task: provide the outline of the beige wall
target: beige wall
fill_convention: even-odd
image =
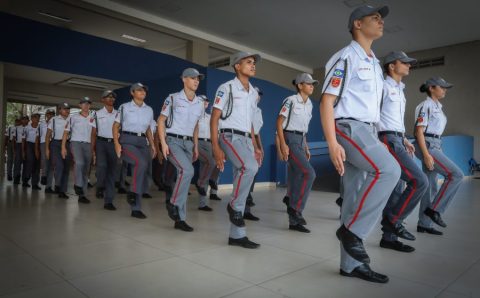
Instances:
[[[480,75],[478,72],[480,69],[480,41],[466,43],[422,51],[407,53],[411,56],[418,59],[432,58],[445,56],[445,65],[412,70],[409,76],[404,79],[406,86],[405,92],[407,100],[407,105],[405,119],[407,129],[407,133],[411,133],[414,125],[414,111],[419,102],[425,99],[426,94],[419,92],[419,86],[428,78],[432,76],[440,76],[455,85],[447,92],[447,96],[442,102],[444,111],[448,118],[447,128],[445,134],[465,134],[474,136],[475,148],[475,158],[480,161]]]

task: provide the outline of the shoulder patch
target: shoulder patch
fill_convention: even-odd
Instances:
[[[333,76],[339,78],[343,78],[344,76],[344,70],[340,69],[335,69],[333,73]]]

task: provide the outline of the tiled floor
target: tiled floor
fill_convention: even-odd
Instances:
[[[247,250],[226,245],[229,224],[225,209],[227,192],[219,193],[225,199],[220,202],[211,202],[214,212],[208,213],[196,211],[197,197],[195,192],[190,196],[188,222],[196,229],[192,234],[175,230],[165,211],[163,193],[152,191],[154,199],[144,200],[144,211],[149,217],[145,221],[131,218],[123,195],[115,202],[119,210],[113,212],[102,210],[102,201],[92,198],[93,204],[79,206],[74,195],[66,202],[54,196],[15,187],[5,181],[0,181],[0,297],[97,297],[101,298],[114,297],[196,297],[404,297],[480,297],[480,195],[480,180],[466,179],[449,211],[444,217],[449,225],[442,237],[420,234],[412,244],[418,250],[410,255],[379,248],[380,232],[377,228],[367,241],[367,248],[372,260],[372,267],[390,276],[390,283],[382,285],[341,277],[338,273],[339,248],[334,233],[338,225],[338,207],[333,203],[338,194],[313,191],[304,214],[313,233],[303,234],[287,230],[288,224],[285,208],[281,201],[285,189],[265,189],[256,191],[254,213],[261,218],[261,222],[248,222],[248,236],[263,245],[259,250]],[[407,220],[408,229],[415,232],[416,220],[414,215]]]

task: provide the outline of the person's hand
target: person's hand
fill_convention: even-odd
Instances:
[[[49,160],[50,160],[50,151],[48,147],[46,145],[45,156],[46,154],[46,159]]]
[[[198,147],[196,146],[194,146],[193,155],[192,162],[194,162],[198,159],[199,155]]]
[[[95,151],[92,151],[92,163],[95,167],[96,163],[96,155]]]
[[[311,156],[311,154],[308,148],[306,148],[305,152],[307,160],[310,160]]]
[[[157,154],[157,153],[156,149],[154,145],[152,145],[151,148],[151,154],[153,160],[156,156]]]
[[[118,158],[122,157],[121,156],[122,151],[122,147],[120,143],[115,143],[115,151]]]
[[[67,150],[66,148],[62,146],[61,153],[63,159],[66,159],[67,154]]]
[[[286,161],[288,160],[289,152],[289,146],[288,148],[287,144],[283,143],[284,144],[281,144],[280,148],[282,155],[282,159],[280,160]]]
[[[262,164],[263,155],[262,154],[262,150],[258,148],[256,148],[254,153],[255,157],[256,160],[259,166]]]
[[[213,154],[217,168],[223,173],[225,160],[225,155],[222,149],[221,149],[218,145],[213,147]]]
[[[433,157],[429,154],[428,154],[424,156],[424,162],[428,170],[433,171],[434,167],[434,161]]]
[[[415,152],[415,146],[412,144],[406,139],[405,138],[404,144],[408,153],[413,157]]]
[[[164,158],[166,159],[169,154],[170,154],[169,152],[169,148],[167,144],[163,144],[161,150],[162,148],[162,153]]]
[[[337,171],[340,175],[341,176],[345,175],[344,174],[344,162],[346,161],[346,157],[344,148],[340,145],[340,144],[336,143],[329,146],[329,152],[331,160]]]

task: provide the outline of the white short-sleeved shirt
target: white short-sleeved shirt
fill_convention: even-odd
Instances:
[[[312,115],[313,104],[309,98],[304,102],[300,94],[296,94],[288,97],[284,100],[282,107],[279,114],[285,117],[283,121],[282,127],[287,130],[294,131],[298,131],[306,133],[308,132],[308,128]],[[290,115],[290,119],[287,128],[286,126],[289,115]]]
[[[211,135],[210,130],[210,123],[211,115],[207,113],[204,111],[202,114],[202,115],[198,122],[199,128],[199,136],[197,136],[201,139],[210,139]]]
[[[40,143],[45,143],[47,130],[48,130],[48,123],[45,121],[43,121],[39,123],[38,130],[39,128]],[[50,120],[51,122],[51,119]]]
[[[34,143],[36,142],[36,139],[39,135],[39,126],[38,126],[34,128],[30,122],[25,128],[25,138],[27,142]]]
[[[436,135],[442,135],[445,129],[447,122],[447,118],[442,109],[442,105],[439,101],[435,101],[428,96],[427,99],[422,102],[416,107],[415,112],[416,117],[415,122],[416,126],[422,126],[426,127],[425,133],[435,134]]]
[[[170,128],[166,127],[166,132],[186,136],[192,137],[195,128],[201,116],[204,109],[204,102],[200,97],[196,96],[192,100],[188,100],[184,90],[177,93],[171,94],[165,99],[162,109],[161,114],[167,117],[171,117],[170,113],[173,111],[173,121]],[[172,105],[172,99],[173,101],[173,108]]]
[[[22,143],[24,138],[25,138],[25,127],[21,125],[17,126],[15,126],[15,131],[16,143]]]
[[[255,109],[255,111],[253,120],[253,124],[254,134],[257,135],[258,135],[263,125],[263,121],[262,110],[257,106]]]
[[[117,114],[115,118],[115,122],[119,123],[122,127],[122,131],[136,133],[141,133],[145,134],[150,126],[153,119],[153,112],[152,108],[143,102],[141,106],[138,106],[132,99],[132,101],[125,103],[120,106]]]
[[[8,137],[8,140],[11,141],[14,139],[15,135],[15,130],[16,132],[15,126],[10,126],[6,129],[5,136]]]
[[[105,138],[111,139],[113,138],[113,134],[112,129],[115,118],[117,114],[117,110],[113,109],[112,112],[108,112],[108,111],[104,106],[103,108],[95,112],[96,121],[90,122],[91,126],[96,128],[97,130],[97,136]]]
[[[220,119],[219,124],[220,122],[219,129],[234,129],[250,133],[251,131],[255,110],[257,106],[258,93],[253,86],[249,82],[249,90],[247,91],[243,86],[238,78],[236,78],[225,83],[220,86],[217,91],[216,94],[213,107],[222,111],[222,115],[226,115],[227,111],[227,104],[229,100],[230,88],[232,93],[233,101],[233,107],[231,115],[225,120]]]
[[[48,123],[48,127],[52,132],[52,139],[55,140],[62,140],[64,132],[67,127],[70,120],[70,117],[64,118],[60,115],[53,117],[52,118]]]
[[[384,79],[382,70],[378,60],[373,53],[370,58],[365,51],[356,41],[352,41],[349,45],[338,52],[330,59],[326,65],[326,75],[323,89],[323,93],[331,94],[340,97],[334,111],[334,115],[335,119],[342,118],[353,118],[360,121],[372,123],[377,123],[380,119],[380,105]],[[340,93],[343,84],[343,90],[340,96]]]
[[[70,131],[71,134],[70,141],[91,143],[92,123],[96,122],[93,116],[89,114],[86,117],[80,114],[75,114],[70,117],[70,121],[67,124],[65,131]]]
[[[388,131],[405,132],[404,118],[405,112],[406,99],[404,93],[405,84],[401,82],[397,82],[389,76],[385,80],[383,94],[383,99],[381,107],[380,122],[379,120],[378,127],[379,131]]]

